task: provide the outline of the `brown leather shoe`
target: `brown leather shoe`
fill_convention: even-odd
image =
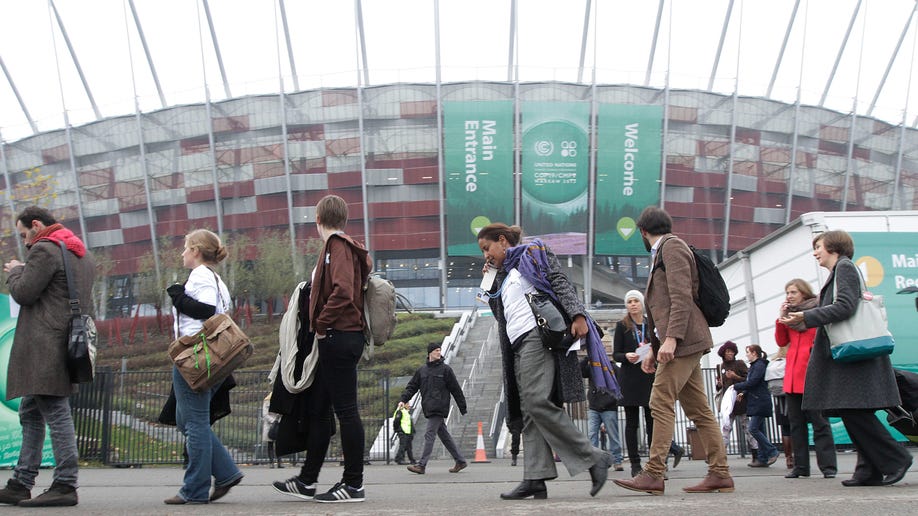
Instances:
[[[729,492],[735,491],[733,478],[728,476],[729,477],[722,478],[709,472],[700,484],[693,486],[683,488],[683,492],[692,493]]]
[[[462,470],[466,468],[469,464],[466,462],[456,462],[454,466],[448,470],[451,473],[457,473]]]
[[[189,503],[185,499],[177,495],[164,500],[164,503],[168,505],[183,505]]]
[[[418,474],[425,474],[425,466],[417,465],[411,465],[406,468],[406,469],[411,472]]]
[[[216,501],[227,495],[231,488],[235,487],[237,485],[242,481],[243,477],[241,475],[240,477],[232,481],[228,484],[223,486],[215,486],[212,493],[210,497],[210,502]]]
[[[631,479],[623,480],[613,479],[613,482],[620,487],[634,491],[645,492],[654,495],[663,495],[665,487],[663,479],[654,478],[643,470],[638,475]]]

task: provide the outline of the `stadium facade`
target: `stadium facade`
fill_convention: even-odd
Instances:
[[[113,118],[2,143],[0,161],[3,176],[0,227],[6,236],[15,237],[14,215],[29,203],[47,206],[107,259],[103,292],[109,311],[138,304],[139,277],[167,276],[165,262],[190,229],[204,227],[220,232],[228,242],[247,242],[241,253],[256,261],[263,251],[262,237],[270,233],[295,258],[288,275],[290,287],[307,276],[300,259],[317,236],[313,206],[330,192],[346,198],[352,211],[348,232],[367,243],[376,265],[417,307],[456,308],[473,306],[482,264],[471,237],[476,223],[498,221],[522,224],[527,234],[546,236],[591,303],[618,302],[617,290],[646,281],[648,258],[626,222],[645,204],[661,204],[674,216],[676,232],[720,261],[808,211],[918,209],[918,131],[850,113],[763,99],[696,91],[566,83],[463,82],[446,84],[393,84],[362,88],[326,89],[239,98]],[[569,196],[545,177],[539,146],[532,154],[532,133],[542,128],[537,144],[578,145],[576,170],[559,181],[578,185]],[[629,175],[629,150],[608,137],[618,129],[627,132],[629,108],[644,109],[645,132],[641,176]],[[468,168],[469,140],[474,137],[479,159],[490,143],[502,158],[493,169]],[[499,147],[485,136],[462,134],[462,130],[493,118],[505,121]],[[627,205],[623,188],[604,186],[604,182],[623,173],[628,186],[641,185],[645,196]],[[475,211],[455,199],[472,187],[490,195]],[[2,239],[7,256],[23,251],[16,238]],[[484,216],[469,225],[466,217]]]

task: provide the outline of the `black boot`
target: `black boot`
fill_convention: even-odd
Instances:
[[[547,499],[547,488],[544,480],[523,480],[519,485],[510,492],[501,494],[499,498],[506,500],[520,500],[532,497],[535,499]]]
[[[631,462],[631,474],[632,478],[638,475],[642,470],[642,466],[640,461],[636,461],[638,462]]]
[[[684,448],[672,441],[670,447],[670,451],[672,454],[674,459],[673,468],[675,469],[680,463],[685,454]]]
[[[73,486],[53,482],[50,488],[34,498],[21,500],[18,504],[19,507],[40,507],[63,506],[74,506],[78,504],[78,498],[76,490]]]
[[[515,454],[513,454],[511,460],[511,466],[517,466],[518,458],[519,457]]]
[[[16,479],[11,478],[8,479],[6,487],[0,490],[0,504],[5,504],[16,505],[23,500],[27,500],[31,498],[30,489]]]

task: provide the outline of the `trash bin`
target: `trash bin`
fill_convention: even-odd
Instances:
[[[707,456],[696,427],[694,426],[690,426],[686,428],[686,436],[690,447],[691,459],[694,460],[705,460]]]

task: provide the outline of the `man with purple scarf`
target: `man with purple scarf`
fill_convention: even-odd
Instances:
[[[538,239],[522,244],[522,228],[494,222],[478,232],[478,243],[488,267],[498,269],[494,284],[488,292],[490,306],[498,323],[508,403],[508,419],[522,418],[524,447],[524,479],[514,490],[500,495],[502,499],[548,498],[545,481],[558,477],[552,452],[558,455],[572,477],[588,469],[591,479],[590,496],[595,496],[606,482],[612,459],[607,453],[593,446],[584,434],[578,430],[562,407],[565,402],[583,401],[584,394],[576,350],[553,352],[543,346],[526,294],[538,292],[551,296],[572,321],[570,331],[575,340],[587,346],[595,385],[619,396],[620,392],[601,341],[602,334],[587,313],[573,286],[562,271],[556,257],[546,245]]]

